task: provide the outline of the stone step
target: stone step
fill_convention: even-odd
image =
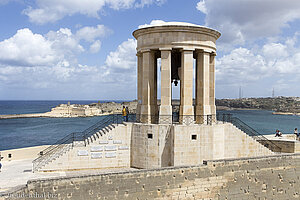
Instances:
[[[103,127],[105,128],[101,130],[106,130],[104,131],[109,132],[111,130],[107,127]]]
[[[256,140],[251,136],[250,136],[246,133],[234,125],[232,123],[233,127],[233,128],[237,129],[240,133],[244,135],[249,142],[249,140],[252,141],[257,144],[261,145],[260,147],[263,149],[273,153],[275,152],[273,152],[268,148],[266,147]],[[256,137],[255,135],[254,137]]]

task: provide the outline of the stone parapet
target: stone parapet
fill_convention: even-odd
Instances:
[[[203,165],[193,166],[172,167],[148,170],[142,170],[94,175],[84,175],[64,178],[48,179],[28,181],[27,185],[14,192],[10,192],[10,197],[25,196],[48,193],[60,199],[83,199],[87,200],[92,199],[223,199],[230,199],[234,200],[247,199],[299,199],[300,189],[299,185],[300,167],[300,154],[288,154],[254,158],[219,160],[205,161]],[[2,193],[1,199],[13,199]]]

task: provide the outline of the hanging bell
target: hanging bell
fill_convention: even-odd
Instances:
[[[175,86],[179,85],[178,84],[178,81],[176,79],[174,82]]]

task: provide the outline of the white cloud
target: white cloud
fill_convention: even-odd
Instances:
[[[150,23],[150,24],[139,25],[138,28],[141,29],[139,28],[144,28],[150,26],[162,24],[167,23],[165,21],[161,20],[152,20]]]
[[[288,56],[287,48],[284,44],[278,43],[269,43],[264,45],[262,50],[265,57],[275,59],[280,58],[284,58]]]
[[[30,29],[21,29],[12,37],[4,41],[0,42],[0,64],[15,66],[33,66],[37,65],[42,66],[46,66],[50,64],[54,64],[59,59],[59,55],[57,53],[52,47],[52,42],[48,40],[41,35],[37,34],[33,34]]]
[[[123,9],[127,9],[131,8],[134,4],[135,0],[113,0],[111,1],[106,1],[106,2],[109,6],[110,7],[115,10]]]
[[[49,31],[46,35],[47,40],[52,43],[52,48],[60,55],[68,56],[72,56],[76,54],[84,51],[84,48],[80,45],[79,41],[74,34],[72,34],[71,30],[66,28],[62,28],[57,31]]]
[[[80,29],[76,32],[76,36],[79,40],[83,39],[89,42],[93,42],[95,39],[100,38],[106,36],[112,32],[112,31],[103,25],[98,25],[95,27],[91,27],[87,26]]]
[[[285,80],[286,82],[290,82],[290,76],[295,77],[300,80],[300,46],[295,46],[297,41],[298,33],[292,38],[288,38],[284,41],[275,43],[276,42],[271,42],[264,44],[261,48],[257,48],[249,49],[240,47],[233,50],[229,53],[217,59],[216,66],[217,67],[216,72],[217,81],[220,83],[225,84],[242,85],[248,83],[258,81],[263,81],[267,78],[273,78],[274,83],[278,80]]]
[[[115,10],[128,9],[134,7],[143,7],[146,5],[155,4],[160,5],[167,0],[143,0],[139,1],[135,0],[84,0],[86,1],[78,0],[36,0],[36,8],[29,7],[23,11],[29,18],[32,23],[42,24],[50,22],[54,22],[61,19],[66,16],[71,16],[77,13],[91,17],[99,18],[98,12],[103,11],[103,7],[107,6]]]
[[[282,0],[253,0],[249,1],[231,0],[223,1],[225,0],[206,0],[205,3],[201,0],[197,5],[198,9],[207,14],[205,19],[206,25],[217,29],[222,33],[222,37],[220,38],[220,42],[238,44],[244,44],[245,41],[254,40],[265,37],[270,37],[278,35],[283,27],[289,27],[288,23],[298,19],[300,19],[300,1],[296,0],[292,0],[283,2]]]
[[[105,63],[106,65],[109,69],[126,70],[131,70],[135,69],[136,65],[136,55],[135,57],[136,51],[136,40],[130,39],[128,39],[128,40],[119,45],[116,51],[112,52],[110,52],[106,59]]]
[[[91,53],[95,53],[99,52],[99,51],[101,47],[101,41],[97,40],[90,46],[90,51]]]
[[[166,2],[168,0],[141,0],[141,1],[136,3],[135,6],[136,7],[142,7],[156,3],[154,4],[157,4],[159,6],[160,6]]]
[[[205,0],[202,0],[197,3],[197,7],[196,8],[200,11],[205,14],[207,14],[207,9],[205,4]]]
[[[262,56],[256,55],[248,49],[244,48],[238,48],[230,52],[230,54],[224,56],[217,60],[216,65],[216,73],[217,81],[220,81],[220,83],[235,84],[233,83],[239,84],[251,81],[255,81],[265,76],[267,71],[265,62]]]
[[[122,95],[126,98],[135,98],[136,92],[136,57],[135,55],[136,41],[132,39],[125,41],[118,46],[115,51],[110,52],[106,59],[105,65],[99,66],[92,66],[79,64],[76,58],[78,53],[82,52],[82,48],[75,36],[69,29],[61,29],[57,31],[51,31],[45,35],[34,34],[28,29],[21,29],[12,37],[4,41],[0,42],[0,91],[4,91],[7,93],[0,93],[3,98],[23,99],[30,92],[30,98],[41,99],[52,99],[55,92],[55,98],[68,99],[66,98],[80,99],[84,98],[105,99],[109,98],[116,99]],[[96,40],[90,47],[90,51],[99,51],[102,41]],[[17,94],[8,91],[19,91]],[[50,60],[49,55],[53,55]],[[18,53],[23,51],[24,54]],[[118,91],[117,93],[110,91]]]
[[[293,37],[288,37],[282,34],[282,30],[289,27],[290,23],[300,19],[300,1],[295,0],[285,1],[284,3],[280,0],[267,0],[263,1],[259,0],[244,1],[236,0],[199,0],[196,8],[201,12],[206,14],[205,21],[205,25],[216,29],[222,33],[221,37],[218,41],[218,53],[223,56],[217,58],[216,65],[216,72],[217,88],[224,88],[220,90],[223,96],[227,95],[223,92],[232,93],[228,96],[234,96],[231,90],[235,87],[243,86],[253,95],[265,95],[273,86],[283,94],[287,91],[291,94],[295,94],[295,88],[300,89],[296,80],[300,80],[300,48],[298,44],[299,33],[297,31]]]
[[[57,31],[49,31],[46,35],[35,34],[28,28],[18,30],[16,34],[10,38],[0,41],[0,66],[20,66],[33,67],[40,66],[49,67],[54,66],[63,61],[66,60],[70,63],[76,63],[76,56],[85,51],[84,47],[80,44],[82,40],[92,42],[89,49],[91,53],[97,53],[101,47],[101,42],[99,38],[104,36],[110,32],[107,28],[102,25],[98,25],[97,27],[84,27],[77,31],[74,35],[71,30],[66,28],[62,28]]]

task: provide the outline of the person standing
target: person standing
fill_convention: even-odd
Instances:
[[[298,136],[298,131],[296,127],[294,130],[294,134],[295,134],[297,138]]]
[[[127,117],[127,112],[125,107],[124,105],[122,111],[123,121],[126,121]]]
[[[126,108],[126,122],[128,122],[129,112],[129,110],[127,106]]]
[[[0,173],[1,171],[2,166],[1,161],[3,158],[3,156],[2,158],[0,153]]]

